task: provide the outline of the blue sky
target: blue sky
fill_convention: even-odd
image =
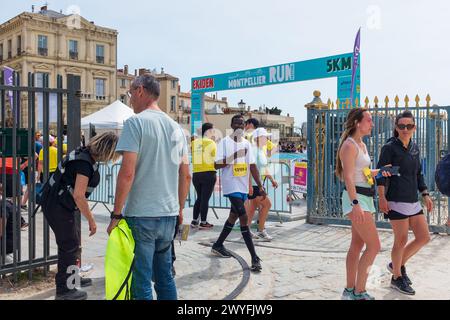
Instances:
[[[119,31],[118,67],[128,64],[131,70],[141,67],[160,70],[163,66],[165,71],[180,78],[182,90],[189,91],[191,77],[228,72],[352,52],[356,31],[361,25],[361,84],[362,96],[379,97],[408,94],[412,101],[417,93],[424,99],[427,93],[431,95],[433,104],[450,105],[450,45],[448,39],[450,32],[450,2],[437,0],[383,1],[363,1],[236,0],[109,1],[81,1],[49,0],[49,8],[56,11],[62,9],[65,14],[71,6],[78,6],[83,17],[99,25],[115,29]],[[254,108],[264,104],[268,106],[277,106],[296,118],[297,126],[307,119],[304,105],[312,100],[312,92],[317,89],[321,91],[323,99],[336,99],[336,79],[327,79],[219,93],[219,97],[226,95],[233,106],[242,99]],[[24,11],[31,11],[31,5],[41,6],[44,2],[23,0],[13,2],[14,5],[2,6],[0,21],[4,22]]]

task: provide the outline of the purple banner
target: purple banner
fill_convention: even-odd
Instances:
[[[354,96],[355,78],[357,67],[358,69],[360,50],[360,34],[361,28],[359,28],[358,33],[357,33],[354,45],[353,58],[352,72],[351,89],[351,106],[353,107]]]
[[[13,85],[13,74],[14,70],[13,69],[6,66],[4,66],[4,85],[11,86]],[[13,97],[13,93],[12,91],[8,91],[8,94],[10,102],[12,112],[14,113]]]

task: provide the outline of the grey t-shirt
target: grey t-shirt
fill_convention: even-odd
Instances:
[[[126,121],[116,149],[119,152],[132,152],[138,154],[134,181],[127,199],[123,214],[128,217],[153,217],[176,216],[179,212],[178,187],[179,167],[183,156],[187,154],[187,144],[185,136],[180,126],[162,111],[146,110],[134,116]]]

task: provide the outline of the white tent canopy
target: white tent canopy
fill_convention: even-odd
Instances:
[[[123,126],[125,120],[134,115],[134,113],[132,109],[121,102],[122,101],[117,100],[117,101],[94,113],[81,119],[81,129],[89,129],[90,124],[94,125],[96,129],[105,130],[121,130]]]

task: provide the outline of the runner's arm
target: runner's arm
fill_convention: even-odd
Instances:
[[[357,197],[356,189],[353,177],[355,170],[355,162],[357,155],[358,151],[354,145],[348,142],[344,142],[341,148],[340,153],[340,158],[342,162],[343,170],[343,176],[345,184],[349,197],[351,201],[358,198]]]
[[[73,197],[76,204],[81,213],[88,221],[92,219],[93,219],[93,215],[89,207],[89,205],[85,196],[85,192],[86,192],[88,186],[89,178],[86,176],[81,174],[77,174],[76,177],[75,185],[74,190]]]
[[[247,153],[248,150],[245,148],[235,152],[234,154],[228,157],[224,157],[224,158],[215,162],[215,169],[221,169],[233,163],[235,159],[245,157]]]
[[[178,194],[180,209],[179,208],[180,215],[180,219],[182,222],[182,211],[185,206],[185,202],[188,194],[191,181],[191,175],[189,169],[189,161],[187,156],[186,154],[183,158],[181,165],[180,163],[179,172],[179,179]]]

